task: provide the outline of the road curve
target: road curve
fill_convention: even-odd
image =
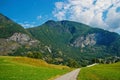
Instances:
[[[74,70],[60,77],[54,80],[77,80],[77,77],[79,73],[80,69],[75,69],[77,70]]]

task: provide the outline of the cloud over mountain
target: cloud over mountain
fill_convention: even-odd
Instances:
[[[119,23],[120,19],[120,0],[66,0],[68,1],[60,2],[56,2],[55,4],[55,8],[53,12],[54,17],[55,17],[59,20],[65,20],[63,19],[71,20],[84,23],[92,26],[105,29],[111,31],[115,32],[120,33],[120,21]]]

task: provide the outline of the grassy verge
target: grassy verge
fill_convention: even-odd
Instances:
[[[51,78],[52,77],[59,75],[61,75],[69,71],[70,69],[68,67],[64,66],[60,66],[49,64],[48,64],[45,62],[41,60],[31,59],[32,58],[18,57],[8,57],[8,56],[6,57],[0,56],[0,80],[47,80]]]
[[[89,67],[83,68],[82,68],[78,77],[78,80],[120,80],[120,62],[113,64],[104,64],[98,65],[91,67],[87,68]]]

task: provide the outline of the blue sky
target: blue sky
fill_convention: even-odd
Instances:
[[[7,16],[18,23],[25,25],[29,24],[28,26],[24,26],[26,27],[30,26],[31,28],[32,24],[34,26],[39,25],[50,19],[55,19],[52,14],[53,9],[54,11],[55,6],[55,2],[62,1],[60,0],[0,0],[0,13],[1,13]]]
[[[40,25],[48,20],[70,20],[80,22],[91,26],[94,27],[100,28],[114,32],[120,33],[120,0],[0,0],[0,13],[1,13],[7,16],[16,22],[20,24],[24,27],[32,27]]]

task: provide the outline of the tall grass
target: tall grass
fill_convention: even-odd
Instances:
[[[27,64],[40,67],[46,67],[51,68],[64,69],[71,69],[69,67],[60,65],[48,64],[48,63],[44,61],[39,59],[35,59],[24,57],[16,57],[12,59],[12,61],[24,64]]]
[[[69,68],[64,66],[60,66],[52,65],[50,63],[50,65],[45,62],[41,60],[32,59],[28,58],[16,57],[0,57],[0,80],[47,80],[51,78],[52,77],[59,75],[61,75],[69,71]],[[60,68],[61,67],[63,68]]]
[[[120,80],[120,62],[113,64],[104,64],[98,65],[91,67],[87,68],[89,67],[85,68],[82,68],[78,77],[78,80]]]

